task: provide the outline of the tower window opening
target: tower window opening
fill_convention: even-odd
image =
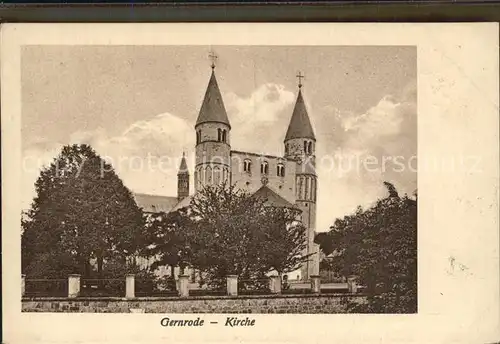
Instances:
[[[261,162],[261,174],[268,174],[268,164],[265,160],[262,164]]]
[[[251,171],[251,162],[250,160],[246,160],[243,162],[243,166],[244,172],[246,172],[250,173]]]
[[[312,142],[309,142],[308,145],[308,154],[312,154]]]
[[[227,132],[226,130],[222,130],[222,142],[226,143],[227,141]]]
[[[201,143],[201,130],[198,130],[196,133],[196,142],[197,144]]]
[[[219,127],[219,129],[217,129],[218,134],[218,138],[217,141],[220,142],[221,142],[223,137],[222,135],[222,131]]]
[[[285,168],[282,164],[278,164],[277,167],[277,176],[282,177],[286,176],[285,175]]]
[[[304,141],[304,153],[307,154],[307,150],[308,146],[307,141]]]
[[[289,151],[289,144],[287,144],[289,143],[285,144],[285,155],[288,155]]]

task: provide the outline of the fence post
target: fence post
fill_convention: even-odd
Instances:
[[[355,276],[351,276],[347,278],[347,282],[348,290],[350,293],[357,293],[357,287],[356,278]]]
[[[238,276],[236,275],[228,275],[227,278],[227,295],[233,296],[237,296],[238,294]]]
[[[311,289],[313,293],[320,293],[321,291],[321,287],[320,276],[318,275],[312,275],[310,276],[311,280]]]
[[[130,274],[126,275],[126,298],[135,298],[135,275],[133,274]]]
[[[281,292],[281,280],[280,276],[276,275],[272,275],[274,276],[270,276],[270,289],[271,293],[276,294],[280,294]]]
[[[22,278],[21,283],[21,287],[22,295],[21,294],[22,298],[25,294],[25,285],[26,275],[24,274],[22,274],[21,277]]]
[[[80,292],[80,276],[82,275],[76,274],[70,274],[68,278],[68,297],[70,298],[74,298],[79,296]]]
[[[188,297],[189,295],[189,276],[187,275],[179,275],[178,278],[178,288],[179,296],[182,297]]]

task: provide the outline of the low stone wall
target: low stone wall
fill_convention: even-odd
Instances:
[[[319,295],[277,295],[255,296],[242,296],[232,297],[228,296],[208,297],[210,296],[181,298],[175,297],[126,299],[122,298],[78,298],[74,299],[62,298],[23,298],[22,303],[22,312],[80,312],[103,313],[128,313],[138,309],[146,313],[346,313],[346,301],[358,302],[365,302],[365,297],[358,295],[334,294],[321,294]]]

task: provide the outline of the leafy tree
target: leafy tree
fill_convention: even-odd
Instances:
[[[191,248],[191,265],[197,269],[204,272],[208,283],[214,286],[223,286],[227,275],[238,275],[240,287],[246,289],[255,287],[256,281],[267,279],[265,275],[274,269],[280,272],[292,271],[302,262],[308,259],[300,254],[305,246],[305,227],[295,222],[297,210],[271,207],[266,204],[266,200],[257,198],[231,185],[221,185],[219,186],[207,186],[194,197],[189,207],[189,214],[193,220],[190,240]]]
[[[335,246],[331,239],[331,236],[327,234],[329,233],[323,232],[316,234],[314,242],[319,245],[322,252],[327,256],[334,252],[335,248]]]
[[[417,311],[417,201],[407,196],[400,197],[392,184],[385,182],[389,193],[388,197],[378,200],[374,206],[365,210],[360,208],[353,214],[336,220],[327,236],[335,247],[336,256],[332,259],[333,269],[344,276],[357,276],[359,283],[366,287],[365,291],[368,297],[368,304],[353,306],[352,311],[384,313],[413,313]]]
[[[269,267],[280,275],[297,270],[303,263],[307,261],[310,255],[304,254],[304,250],[308,247],[305,239],[307,234],[307,229],[298,219],[301,213],[300,209],[283,207],[267,206],[260,229],[261,233],[261,237],[259,244],[260,250],[262,251],[264,260],[263,264]]]
[[[222,287],[225,283],[226,275],[236,274],[242,279],[249,279],[262,277],[265,269],[261,264],[261,259],[256,246],[259,227],[259,216],[263,211],[262,202],[253,199],[247,194],[230,186],[208,186],[203,189],[193,198],[189,207],[189,213],[193,220],[193,232],[197,234],[191,240],[193,255],[191,261],[192,266],[199,270],[204,272],[207,283],[215,287]]]
[[[148,219],[144,236],[144,247],[141,252],[142,255],[148,257],[155,257],[155,262],[150,266],[153,271],[162,266],[170,266],[171,270],[169,287],[175,290],[174,271],[175,266],[180,268],[182,274],[184,270],[189,264],[189,260],[191,255],[190,238],[190,231],[193,227],[191,218],[187,215],[187,210],[184,208],[167,214],[163,213],[151,214]]]
[[[23,230],[22,239],[22,268],[24,273],[31,276],[56,277],[66,277],[68,272],[77,272],[89,277],[91,271],[91,259],[96,259],[99,276],[102,276],[104,261],[129,256],[137,251],[138,236],[141,232],[144,224],[141,210],[137,206],[131,193],[123,184],[110,165],[97,155],[89,145],[70,145],[62,148],[61,152],[48,167],[44,168],[35,184],[37,194],[30,209],[25,215],[22,221]]]

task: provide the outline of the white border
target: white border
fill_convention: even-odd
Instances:
[[[496,23],[463,23],[457,24],[8,24],[1,27],[2,171],[3,309],[5,343],[52,342],[142,342],[146,343],[251,341],[256,342],[398,342],[492,342],[499,339],[498,186],[498,127],[499,82],[498,27]],[[19,192],[21,99],[20,94],[20,46],[28,44],[110,45],[416,45],[418,49],[418,157],[480,156],[482,172],[458,171],[452,173],[418,171],[419,210],[419,314],[410,315],[255,315],[256,327],[236,328],[213,327],[168,329],[160,327],[161,314],[20,314],[20,245]],[[467,268],[463,270],[450,268],[450,256]],[[223,316],[205,315],[204,317],[222,320]]]

